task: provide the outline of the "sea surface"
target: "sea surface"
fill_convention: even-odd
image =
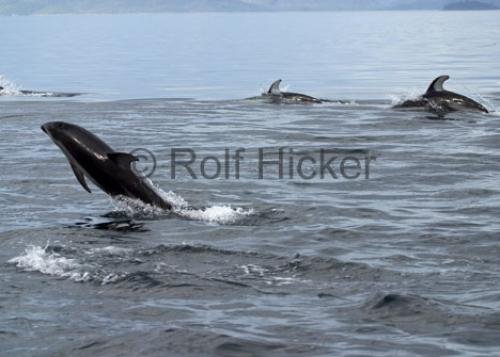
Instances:
[[[5,88],[0,99],[0,355],[5,356],[276,356],[407,356],[436,355],[485,356],[500,352],[500,114],[500,11],[486,12],[390,12],[115,15],[0,17],[0,86]],[[153,153],[157,166],[150,179],[174,206],[173,212],[162,212],[132,201],[111,199],[91,184],[92,195],[80,186],[60,149],[39,129],[44,122],[57,120],[79,124],[96,134],[117,151],[128,152],[141,148]],[[442,73],[452,76],[445,86],[482,102],[492,114],[453,113],[441,119],[427,112],[392,110],[391,105],[425,91],[429,83]],[[336,176],[304,178],[286,168],[280,180],[276,163],[264,166],[263,178],[259,180],[259,159],[278,161],[280,147],[294,152],[294,168],[301,157],[319,158],[323,149],[336,152]],[[282,104],[244,98],[256,96],[281,77],[284,89],[334,101],[322,104]],[[358,155],[370,157],[369,170],[354,178],[339,174],[339,159]],[[193,149],[196,180],[181,166],[172,179],[173,149]],[[227,151],[229,155],[229,173],[209,180],[200,174],[203,158],[214,157],[224,164]],[[216,159],[205,160],[206,177],[217,174]],[[243,149],[239,178],[232,158],[238,148]],[[309,160],[302,169],[308,175],[319,168]],[[152,168],[152,157],[138,168]]]

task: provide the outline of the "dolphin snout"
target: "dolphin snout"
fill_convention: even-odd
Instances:
[[[59,122],[53,121],[55,122],[48,122],[44,124],[41,126],[41,130],[47,134],[49,134],[59,129],[63,129],[64,128],[64,124],[63,122]]]

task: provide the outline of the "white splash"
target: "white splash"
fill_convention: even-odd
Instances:
[[[147,204],[141,200],[119,195],[111,198],[111,202],[115,208],[114,212],[125,212],[126,215],[130,217],[135,217],[135,216],[155,218],[155,217],[163,215],[166,212],[161,208]]]
[[[83,266],[74,259],[68,259],[56,253],[47,253],[45,248],[38,246],[30,246],[25,249],[24,254],[9,260],[8,263],[15,264],[17,267],[26,271],[37,271],[43,274],[66,278],[79,282],[87,281],[91,278],[89,273],[81,270]]]
[[[88,254],[91,255],[97,254],[100,255],[110,256],[108,257],[117,256],[125,256],[129,255],[132,251],[132,249],[113,246],[106,246],[108,247],[98,248],[93,248],[85,252]]]
[[[173,208],[173,212],[183,217],[190,219],[203,221],[211,223],[224,224],[229,224],[234,223],[239,219],[254,213],[253,209],[246,210],[242,208],[233,208],[230,206],[220,206],[216,205],[202,209],[197,209],[189,208],[188,202],[182,197],[171,191],[167,192],[164,191],[149,180],[149,184],[156,190],[163,199],[172,204]]]
[[[277,286],[289,285],[293,283],[297,280],[298,279],[296,279],[292,277],[274,277],[273,279],[275,282]]]
[[[415,100],[419,98],[423,94],[420,89],[415,88],[411,88],[413,89],[408,90],[404,93],[399,95],[395,95],[395,94],[389,96],[392,105],[395,105],[400,104],[407,100]]]
[[[123,277],[121,276],[123,275],[119,274],[112,273],[107,275],[102,279],[101,285],[105,285],[111,283],[113,283],[117,281]]]
[[[21,93],[18,87],[12,82],[6,78],[2,75],[0,75],[0,87],[4,88],[0,91],[0,95],[7,96],[16,96],[21,94]]]
[[[179,195],[178,195],[171,191],[167,192],[163,191],[160,187],[154,186],[154,188],[159,194],[161,198],[168,202],[173,206],[174,210],[178,210],[187,209],[188,207],[188,203],[184,198]]]
[[[233,208],[229,206],[212,206],[207,208],[201,209],[187,209],[175,210],[175,214],[176,213],[185,218],[219,224],[231,224],[236,222],[240,219],[250,215],[254,213],[253,209],[246,210],[242,208]]]
[[[267,271],[268,270],[260,266],[253,264],[247,264],[249,265],[244,265],[240,266],[243,270],[246,276],[247,275],[257,275],[263,277],[264,275]]]
[[[171,191],[167,192],[164,191],[150,180],[146,178],[145,181],[161,198],[172,205],[172,212],[184,218],[218,224],[232,224],[236,222],[240,219],[253,214],[253,209],[234,208],[226,205],[216,205],[201,209],[190,208],[188,202],[182,197]],[[149,217],[156,217],[166,214],[166,211],[160,208],[149,205],[137,199],[133,199],[126,197],[120,196],[112,199],[116,211],[125,211],[127,215],[132,217],[137,215]]]

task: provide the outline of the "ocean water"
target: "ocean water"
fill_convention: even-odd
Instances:
[[[2,17],[0,83],[5,88],[0,103],[0,356],[33,356],[212,355],[221,356],[439,355],[492,356],[500,350],[500,184],[500,116],[496,110],[500,105],[500,12],[370,12],[362,13],[191,14]],[[87,128],[118,151],[146,149],[154,155],[157,167],[149,178],[175,207],[174,212],[162,212],[129,200],[114,201],[94,186],[90,195],[77,182],[63,154],[39,128],[44,122],[64,120]],[[443,119],[426,112],[392,110],[392,104],[423,92],[434,77],[443,74],[452,76],[445,86],[483,102],[493,113],[452,113]],[[245,99],[259,94],[280,77],[285,88],[334,101],[322,104],[281,104]],[[296,169],[300,157],[319,159],[323,149],[334,153],[337,177],[301,178]],[[229,160],[229,174],[212,179],[201,177],[202,158],[215,157],[225,167],[226,149],[233,156],[239,147],[244,150],[238,179],[234,160]],[[180,166],[173,180],[173,149],[189,149],[196,153],[195,179]],[[265,160],[278,160],[280,147],[285,148],[285,177],[278,179],[277,165],[266,165],[263,179],[259,179],[259,149]],[[359,178],[342,176],[339,161],[350,156],[361,160]],[[218,172],[214,159],[206,161],[206,177]],[[303,166],[305,177],[319,167],[309,163]],[[364,165],[363,157],[370,157],[369,173]],[[151,159],[140,167],[152,168]]]

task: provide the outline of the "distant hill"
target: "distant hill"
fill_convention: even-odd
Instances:
[[[489,3],[486,3],[478,1],[459,1],[461,2],[456,2],[445,5],[443,9],[446,10],[494,10],[499,9],[498,7]]]
[[[46,14],[71,13],[142,13],[183,12],[210,12],[214,11],[229,12],[268,11],[360,11],[383,10],[440,10],[446,7],[463,6],[462,3],[450,3],[454,0],[0,0],[0,14],[11,15]],[[494,6],[500,6],[500,0],[488,0]],[[469,3],[479,3],[479,1],[465,1]]]

